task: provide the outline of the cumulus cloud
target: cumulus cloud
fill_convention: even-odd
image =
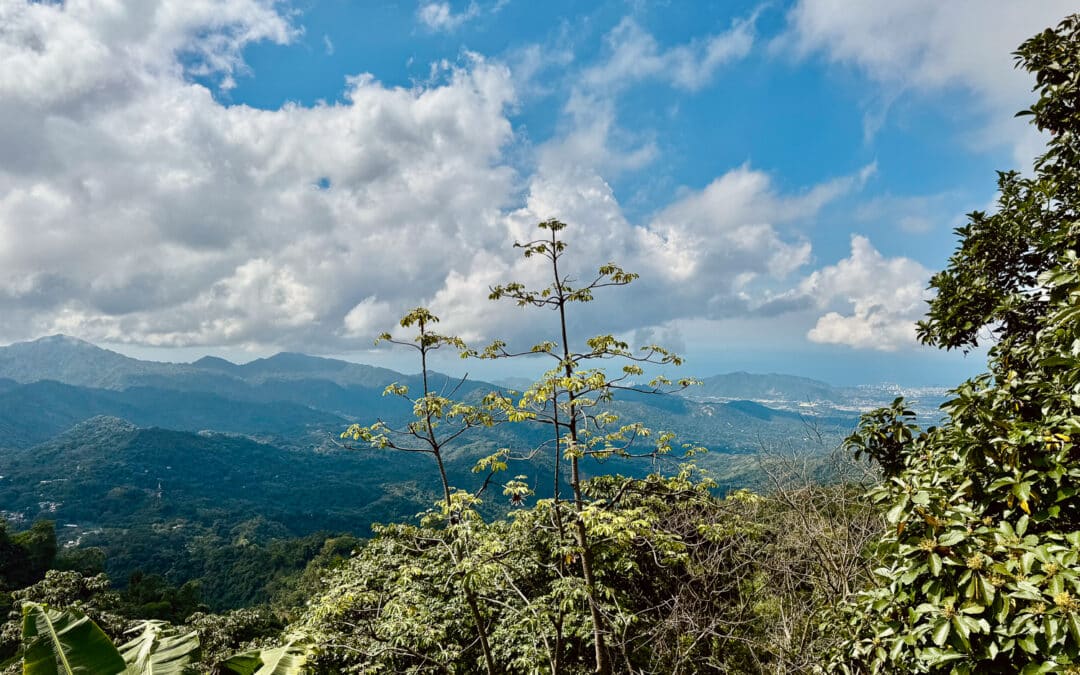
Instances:
[[[0,341],[62,332],[97,341],[171,347],[243,345],[320,352],[364,348],[405,309],[425,303],[444,318],[444,329],[475,341],[500,335],[523,339],[551,318],[486,300],[488,286],[515,279],[543,286],[546,272],[509,245],[534,237],[536,222],[555,216],[568,222],[573,248],[565,269],[581,281],[611,260],[643,275],[633,289],[609,296],[572,318],[579,333],[637,331],[642,340],[683,318],[748,316],[766,311],[761,300],[776,288],[788,288],[813,251],[800,226],[833,201],[861,188],[875,166],[791,193],[778,189],[769,174],[746,165],[734,168],[701,187],[686,190],[644,223],[629,222],[604,175],[643,167],[650,160],[649,139],[622,137],[611,109],[537,149],[533,172],[520,176],[508,163],[516,138],[508,115],[519,95],[509,68],[474,55],[440,66],[432,83],[411,88],[389,87],[367,73],[348,78],[338,103],[264,110],[221,103],[203,83],[221,86],[245,70],[241,49],[254,41],[289,42],[299,33],[275,3],[246,0],[123,2],[12,3],[0,1],[0,304]],[[864,299],[865,285],[842,285],[828,268],[804,281],[792,307],[826,298],[855,306],[851,316],[869,321],[884,311],[906,313],[906,295]],[[711,58],[705,42],[690,48],[699,67]],[[871,265],[874,256],[853,250],[852,261]]]
[[[200,3],[113,3],[96,13],[85,3],[3,5],[5,30],[0,33],[0,184],[0,298],[8,340],[63,330],[92,339],[173,345],[275,342],[315,349],[357,329],[357,315],[346,325],[341,318],[370,296],[394,305],[416,302],[415,288],[439,288],[448,262],[503,240],[498,220],[502,203],[513,191],[514,173],[500,162],[500,151],[513,135],[504,112],[515,96],[506,68],[475,58],[445,71],[440,84],[414,89],[389,88],[366,74],[349,79],[343,103],[267,110],[222,105],[191,77],[212,71],[225,77],[242,69],[235,56],[245,40],[287,40],[297,32],[267,3],[224,1]]]
[[[1014,113],[1029,104],[1032,82],[1025,72],[1014,70],[1011,54],[1022,41],[1077,9],[1069,0],[1050,0],[1034,3],[1018,3],[1007,0],[958,0],[950,3],[926,0],[886,3],[863,3],[844,0],[799,0],[788,14],[789,31],[772,43],[775,51],[803,57],[820,53],[832,62],[860,68],[882,88],[881,100],[889,102],[905,91],[931,95],[954,87],[970,93],[988,120],[974,139],[981,143],[1012,143],[1017,162],[1027,166],[1039,144],[1036,132],[1021,121],[1011,120]],[[880,109],[869,112],[871,128],[881,123]]]
[[[421,3],[417,11],[417,18],[428,30],[448,32],[455,30],[468,21],[479,15],[480,11],[479,5],[472,1],[462,12],[455,12],[448,1],[431,1]]]
[[[609,184],[595,172],[581,167],[563,167],[562,171],[541,171],[531,177],[525,205],[507,215],[507,227],[517,242],[534,238],[536,221],[554,217],[568,223],[572,251],[561,270],[579,280],[591,279],[599,265],[613,260],[642,276],[629,291],[597,296],[597,302],[572,318],[576,334],[600,331],[619,333],[653,329],[679,319],[742,317],[806,307],[806,299],[781,309],[762,310],[768,288],[791,288],[793,273],[811,261],[811,246],[794,225],[812,220],[827,203],[860,188],[870,168],[791,195],[777,190],[768,174],[745,165],[730,171],[699,190],[689,190],[644,225],[628,222]],[[549,272],[537,261],[504,256],[495,264],[489,256],[476,257],[458,270],[433,299],[433,306],[450,319],[454,331],[474,338],[486,333],[523,339],[539,325],[522,322],[524,311],[512,306],[467,301],[482,296],[490,285],[515,279],[537,287],[550,283]]]
[[[736,20],[728,31],[665,49],[631,17],[626,17],[605,37],[608,53],[604,61],[585,70],[581,77],[584,87],[595,89],[621,89],[647,79],[665,79],[678,88],[694,91],[702,88],[710,81],[719,67],[744,57],[749,53],[754,41],[754,17]]]
[[[853,214],[858,222],[871,224],[890,225],[909,234],[922,234],[942,229],[946,226],[953,227],[960,224],[955,204],[963,198],[956,190],[925,195],[906,195],[882,194],[866,200],[855,209]]]
[[[931,272],[917,262],[905,257],[885,258],[865,236],[854,235],[851,240],[851,251],[849,256],[835,264],[815,271],[802,281],[793,295],[810,300],[819,308],[825,309],[840,304],[844,311],[829,311],[820,317],[806,336],[813,342],[848,345],[857,348],[892,351],[915,344],[915,322],[925,313],[926,301],[931,297],[926,288]]]

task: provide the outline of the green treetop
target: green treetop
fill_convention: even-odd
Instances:
[[[983,335],[993,337],[988,373],[962,384],[944,407],[949,417],[940,427],[920,431],[902,401],[867,416],[847,445],[880,461],[886,480],[872,494],[887,512],[890,532],[877,546],[879,585],[850,604],[846,615],[854,634],[837,655],[836,665],[846,672],[1080,672],[1080,414],[1080,182],[1080,16],[1073,16],[1025,42],[1016,53],[1018,65],[1035,74],[1038,101],[1025,112],[1037,127],[1050,133],[1046,152],[1036,160],[1033,177],[999,173],[1000,197],[996,214],[973,213],[958,232],[961,242],[947,269],[931,280],[938,293],[918,331],[922,341],[949,349],[974,347]]]

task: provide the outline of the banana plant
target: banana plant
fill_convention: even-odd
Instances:
[[[22,608],[23,618],[22,633],[24,649],[23,675],[114,675],[124,672],[126,665],[120,653],[101,629],[80,611],[74,609],[58,610],[43,604],[28,602]]]
[[[187,675],[197,672],[201,649],[197,632],[181,633],[162,621],[145,621],[128,632],[138,634],[118,649],[94,622],[77,609],[59,610],[40,603],[23,603],[23,675]],[[291,640],[282,646],[244,652],[230,657],[218,665],[216,671],[236,675],[302,675],[310,649],[307,644],[297,640]]]

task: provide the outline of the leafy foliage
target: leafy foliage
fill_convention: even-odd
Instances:
[[[594,557],[599,606],[605,626],[611,626],[606,645],[614,656],[612,668],[620,672],[806,672],[833,641],[835,630],[817,628],[814,618],[838,596],[862,584],[868,572],[862,552],[867,540],[879,535],[878,517],[853,488],[822,488],[811,481],[766,498],[742,491],[722,499],[711,493],[712,482],[689,466],[674,476],[636,479],[607,475],[584,485],[591,504],[585,516]],[[315,645],[312,672],[411,673],[478,671],[484,667],[464,595],[445,581],[460,574],[479,599],[498,673],[587,673],[595,670],[591,615],[583,581],[573,562],[580,550],[558,530],[554,499],[541,499],[533,506],[515,510],[510,520],[467,520],[469,555],[455,557],[443,532],[443,513],[433,512],[419,525],[387,525],[337,572],[293,629],[310,636]]]
[[[239,675],[298,675],[304,672],[311,646],[302,640],[290,639],[283,644],[253,646],[244,652],[206,662],[199,659],[203,653],[201,639],[207,626],[178,628],[161,621],[138,621],[126,634],[137,634],[118,648],[92,619],[76,608],[58,610],[41,603],[24,602],[22,606],[22,672],[28,675],[76,675],[80,673],[99,675],[182,675],[211,671],[220,675],[231,673]]]
[[[567,226],[563,222],[553,219],[539,223],[540,237],[516,245],[526,258],[539,258],[550,268],[551,284],[534,290],[516,281],[490,288],[490,300],[513,300],[518,306],[554,310],[558,320],[554,337],[517,352],[510,351],[506,343],[498,339],[477,355],[492,359],[542,355],[550,357],[555,365],[537,382],[519,396],[499,395],[492,400],[511,422],[536,422],[549,428],[555,472],[554,477],[552,511],[559,538],[557,549],[570,545],[568,537],[573,536],[573,553],[567,554],[565,566],[576,563],[581,572],[582,589],[589,608],[596,673],[610,673],[612,656],[604,642],[610,627],[605,624],[599,596],[599,582],[595,573],[588,519],[596,514],[584,495],[581,460],[638,457],[657,458],[673,450],[674,433],[661,431],[644,451],[640,442],[654,433],[639,422],[618,425],[619,417],[608,407],[618,389],[642,393],[667,393],[690,386],[692,379],[680,380],[673,389],[665,389],[674,383],[661,374],[644,384],[635,384],[635,378],[644,378],[644,366],[682,365],[681,357],[658,345],[644,345],[634,352],[629,344],[609,334],[588,337],[580,347],[571,344],[568,315],[573,305],[592,301],[597,290],[628,285],[639,277],[610,262],[600,267],[591,280],[580,285],[565,270],[567,245],[560,234]],[[563,617],[561,609],[555,620],[556,632],[552,654],[552,669],[558,673],[562,666]],[[568,462],[571,496],[565,509],[560,490],[562,461]],[[623,363],[620,374],[612,376],[594,364],[614,360]],[[700,449],[686,443],[686,457]]]
[[[55,525],[52,521],[37,521],[27,531],[8,534],[5,520],[0,519],[0,592],[22,588],[39,581],[52,566],[55,560],[57,552]]]
[[[336,572],[294,629],[314,640],[313,672],[415,673],[480,671],[507,673],[659,672],[803,670],[829,641],[812,623],[813,612],[855,587],[866,573],[862,551],[868,537],[877,532],[877,518],[851,490],[830,491],[809,486],[772,500],[743,492],[721,500],[712,493],[716,484],[690,464],[674,475],[585,477],[581,462],[659,458],[680,447],[670,432],[654,433],[640,423],[621,424],[613,406],[614,393],[652,394],[689,385],[660,377],[643,384],[644,364],[676,365],[680,358],[653,344],[638,352],[609,334],[590,338],[576,351],[568,342],[566,309],[573,303],[590,301],[598,288],[629,284],[635,277],[610,264],[601,268],[593,281],[577,288],[558,268],[567,246],[560,237],[564,224],[551,220],[540,224],[547,237],[521,245],[527,257],[544,258],[552,267],[553,285],[535,292],[516,282],[491,289],[493,299],[509,298],[521,305],[557,309],[559,341],[544,341],[516,353],[501,340],[469,355],[495,359],[537,354],[554,359],[554,367],[522,394],[498,391],[484,400],[485,410],[462,406],[425,389],[413,402],[416,421],[397,431],[384,424],[351,427],[344,435],[378,448],[431,454],[440,468],[445,496],[419,523],[376,527],[376,536]],[[471,415],[485,426],[499,419],[545,426],[549,441],[533,449],[506,448],[478,461],[476,471],[490,473],[479,492],[456,491],[441,470],[444,444],[470,428]],[[509,519],[484,520],[477,509],[492,472],[507,470],[512,461],[535,457],[550,448],[555,468],[551,496],[511,512]],[[461,341],[425,332],[435,317],[420,308],[406,316],[401,325],[420,329],[413,342],[426,369],[426,348],[447,345],[466,351]],[[505,482],[502,494],[518,505],[532,492],[521,479]],[[623,360],[622,372],[611,377],[590,362]],[[394,384],[386,393],[407,398],[409,389]]]
[[[941,427],[918,432],[902,402],[866,417],[848,446],[881,461],[887,478],[871,495],[886,510],[890,530],[879,546],[878,586],[860,595],[844,615],[854,633],[833,664],[846,672],[1076,672],[1080,667],[1080,479],[1076,441],[1080,426],[1080,269],[1076,248],[1080,238],[1080,108],[1080,16],[1072,16],[1021,45],[1017,63],[1035,74],[1039,100],[1026,114],[1052,135],[1047,152],[1036,161],[1034,178],[1001,174],[999,209],[994,215],[972,214],[949,268],[931,281],[939,293],[919,331],[924,341],[947,348],[974,346],[979,330],[990,329],[998,340],[990,352],[990,372],[961,385],[944,407],[949,416]]]

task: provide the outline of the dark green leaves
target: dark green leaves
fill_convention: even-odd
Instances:
[[[945,348],[970,348],[992,332],[997,342],[990,351],[989,372],[960,385],[944,408],[950,417],[939,427],[920,432],[902,401],[865,415],[846,447],[877,462],[887,479],[871,493],[894,525],[875,550],[882,560],[878,584],[848,606],[849,623],[856,630],[835,661],[868,669],[914,672],[1070,672],[1080,665],[1080,497],[1080,472],[1073,430],[1080,428],[1080,269],[1075,250],[1080,239],[1080,55],[1080,18],[1073,16],[1026,42],[1017,53],[1019,64],[1036,74],[1038,101],[1029,111],[1035,124],[1052,132],[1047,151],[1036,163],[1034,178],[1011,172],[999,173],[999,208],[993,215],[975,211],[957,232],[961,243],[946,269],[930,281],[938,293],[918,331],[922,341]]]

